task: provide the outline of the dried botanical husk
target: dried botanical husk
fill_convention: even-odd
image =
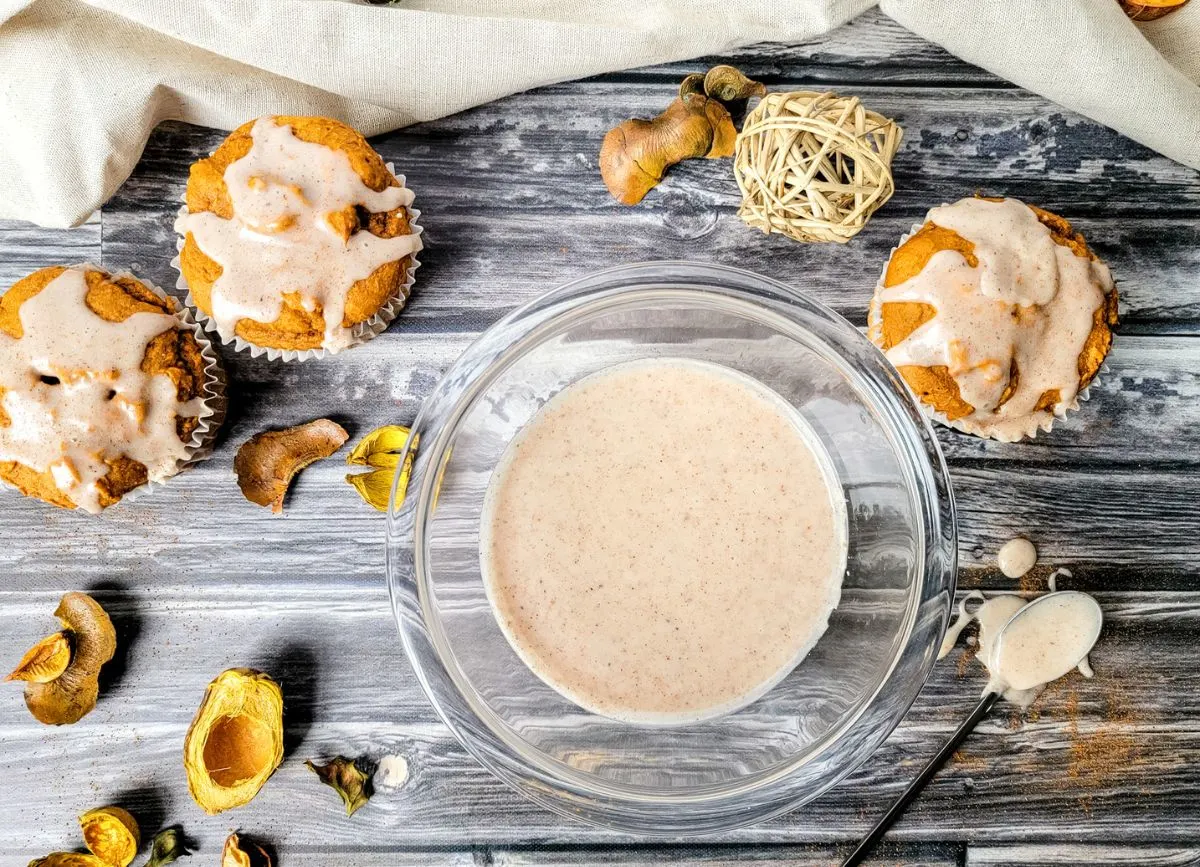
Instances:
[[[120,807],[110,806],[88,811],[79,817],[83,839],[90,852],[108,864],[117,867],[128,867],[135,857],[140,843],[140,833],[137,822],[129,812]]]
[[[15,669],[4,680],[9,681],[17,680],[38,683],[47,683],[57,679],[65,670],[71,658],[71,645],[69,634],[64,630],[39,640],[24,656]]]
[[[347,816],[351,816],[368,802],[373,793],[371,777],[360,768],[357,761],[338,756],[325,765],[318,765],[310,760],[305,762],[306,766],[315,773],[321,781],[335,790],[341,797],[346,808]]]
[[[246,804],[255,796],[283,760],[282,690],[274,680],[262,672],[247,668],[234,668],[223,672],[210,683],[186,736],[184,744],[184,766],[191,796],[206,813],[214,814]]]
[[[284,499],[293,477],[301,470],[318,460],[328,457],[338,450],[348,438],[347,432],[338,424],[328,419],[319,419],[292,428],[262,432],[253,436],[240,447],[235,457],[234,466],[240,488],[247,500],[259,505],[269,506],[275,514],[282,512]]]
[[[99,695],[99,674],[102,666],[113,658],[116,650],[116,633],[109,616],[95,600],[81,592],[69,592],[63,596],[55,613],[69,633],[72,650],[68,664],[59,676],[45,683],[33,681],[25,683],[25,701],[32,715],[44,724],[59,725],[75,723],[94,708]]]
[[[368,466],[377,468],[370,473],[346,474],[346,481],[354,486],[364,501],[379,511],[386,511],[396,469],[399,465],[410,435],[409,428],[397,425],[387,425],[370,432],[355,446],[347,460],[348,465]],[[403,500],[408,484],[418,440],[414,438],[412,446],[404,457],[404,464],[397,490],[398,501]]]
[[[272,867],[272,860],[267,852],[260,846],[253,844],[242,845],[237,833],[233,833],[227,839],[223,847],[221,867]]]
[[[191,854],[184,845],[182,835],[177,828],[168,828],[159,832],[154,838],[152,845],[150,858],[144,867],[163,867],[176,861],[181,857]]]
[[[721,158],[733,155],[737,131],[727,103],[743,108],[749,96],[763,96],[766,90],[765,86],[748,78],[733,66],[720,65],[704,73],[695,73],[683,78],[678,96],[663,113],[651,120],[629,119],[610,130],[602,141],[599,162],[602,179],[613,197],[626,205],[636,204],[659,183],[672,165],[690,158]]]
[[[102,859],[94,855],[74,852],[61,852],[50,854],[40,859],[30,861],[28,867],[110,867],[110,865]]]
[[[1190,0],[1118,0],[1122,8],[1131,19],[1137,21],[1152,21],[1170,14],[1182,8]]]
[[[763,83],[750,79],[735,67],[728,65],[718,65],[710,69],[702,78],[702,87],[705,94],[726,104],[743,100],[753,97],[764,97],[767,91],[766,87]]]

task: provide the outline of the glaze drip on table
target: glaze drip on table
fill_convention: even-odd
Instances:
[[[68,268],[18,308],[24,335],[17,340],[0,331],[0,407],[11,423],[0,427],[0,460],[18,462],[38,472],[50,471],[58,489],[80,508],[95,514],[102,509],[97,482],[110,471],[109,462],[123,456],[145,465],[150,481],[158,481],[174,473],[188,452],[177,433],[176,417],[196,416],[200,411],[199,401],[179,402],[175,385],[166,374],[146,374],[141,368],[148,344],[161,333],[180,324],[174,315],[138,311],[121,322],[108,322],[87,307],[86,267]]]
[[[960,396],[974,411],[955,421],[970,432],[1010,442],[1030,435],[1053,416],[1075,406],[1081,379],[1079,360],[1093,327],[1095,314],[1114,287],[1108,267],[1055,242],[1049,229],[1025,203],[1010,199],[996,201],[974,198],[930,210],[926,221],[953,231],[974,246],[975,267],[957,250],[940,250],[933,255],[920,273],[899,285],[880,288],[880,303],[913,302],[931,306],[937,313],[885,353],[894,366],[945,367],[958,386]]]
[[[1009,626],[1009,621],[1032,602],[1014,594],[1000,594],[989,599],[976,590],[969,593],[960,601],[956,619],[948,628],[939,651],[939,660],[948,655],[964,629],[973,621],[979,624],[975,657],[989,670],[989,680],[983,692],[999,692],[1009,702],[1025,708],[1034,702],[1046,684],[1076,667],[1087,678],[1094,676],[1087,655],[1092,643],[1084,640],[1098,629],[1095,603],[1085,594],[1072,592],[1056,593],[1052,585],[1050,597],[1037,600],[1037,608]],[[972,613],[967,607],[973,600],[981,603]],[[997,642],[1003,632],[1004,638],[999,647]]]
[[[322,348],[338,351],[354,342],[351,329],[343,325],[347,296],[354,284],[366,278],[383,265],[419,252],[423,244],[415,233],[384,239],[362,229],[345,236],[339,217],[359,206],[377,214],[412,205],[413,192],[400,184],[376,192],[363,183],[345,152],[297,138],[291,128],[265,116],[253,124],[251,151],[228,166],[223,176],[234,211],[229,221],[209,211],[181,214],[175,227],[183,235],[191,234],[201,251],[223,268],[212,289],[212,317],[224,339],[231,339],[238,321],[245,318],[270,324],[280,316],[285,294],[298,293],[305,310],[322,312],[325,329]]]

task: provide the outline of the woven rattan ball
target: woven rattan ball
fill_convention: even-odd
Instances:
[[[769,93],[747,116],[736,142],[734,171],[743,199],[738,214],[746,223],[767,233],[777,232],[802,242],[830,241],[844,243],[861,230],[873,213],[889,199],[895,190],[890,165],[903,132],[892,120],[865,109],[856,97],[843,97],[832,93],[801,92]]]

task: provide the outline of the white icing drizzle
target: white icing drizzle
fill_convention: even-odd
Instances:
[[[138,312],[121,322],[107,322],[86,305],[86,266],[67,269],[21,305],[18,313],[24,335],[18,340],[0,331],[0,404],[12,423],[0,428],[0,460],[18,462],[40,472],[50,471],[57,487],[79,507],[94,514],[101,510],[97,483],[111,468],[104,462],[123,455],[146,466],[149,479],[156,482],[174,473],[188,450],[177,434],[176,416],[196,416],[200,411],[199,401],[179,402],[174,382],[164,374],[147,375],[140,369],[148,343],[157,335],[180,324],[173,314]]]
[[[964,628],[973,620],[979,623],[977,658],[989,671],[991,677],[983,692],[1000,691],[1006,700],[1024,708],[1029,707],[1047,684],[1075,666],[1087,678],[1093,677],[1083,639],[1098,629],[1094,614],[1097,610],[1090,598],[1081,593],[1052,593],[1056,599],[1046,599],[1014,630],[1004,629],[1011,619],[1030,603],[1016,594],[1003,594],[987,599],[977,591],[972,591],[960,601],[957,618],[947,631],[937,658],[944,658],[953,647]],[[983,603],[972,613],[968,613],[967,602],[978,599]],[[997,639],[1003,630],[1006,635],[997,659]]]
[[[1057,579],[1060,577],[1073,577],[1073,573],[1069,568],[1061,567],[1054,570],[1048,578],[1047,583],[1049,592],[1057,592]]]
[[[1093,316],[1114,286],[1107,267],[1054,242],[1050,231],[1024,203],[1010,198],[997,202],[973,198],[930,210],[927,221],[953,231],[973,244],[978,265],[972,269],[958,251],[942,250],[933,255],[920,274],[896,286],[879,288],[879,303],[918,302],[934,307],[938,314],[885,353],[894,366],[946,366],[959,388],[961,398],[975,410],[957,421],[965,430],[1009,442],[1033,434],[1053,413],[1035,408],[1044,391],[1057,389],[1061,398],[1052,411],[1059,416],[1075,406],[1079,387],[1078,360],[1093,326]],[[1000,405],[1014,359],[1019,371],[1018,385],[1007,401]]]
[[[290,126],[277,124],[272,117],[261,118],[253,124],[251,151],[228,166],[223,176],[234,209],[230,221],[209,212],[185,213],[175,223],[180,234],[191,233],[200,250],[223,267],[212,289],[212,317],[223,338],[232,339],[237,321],[246,318],[269,324],[279,318],[284,294],[299,293],[307,310],[321,309],[326,327],[322,347],[335,351],[354,343],[351,330],[342,326],[347,296],[353,284],[371,275],[380,266],[420,251],[423,245],[416,233],[383,239],[363,229],[344,239],[328,218],[358,204],[373,212],[387,212],[413,203],[412,191],[403,186],[391,186],[377,192],[364,184],[344,152],[295,137]]]
[[[1017,537],[1006,542],[999,550],[997,560],[998,565],[1002,573],[1008,578],[1020,578],[1030,571],[1036,563],[1037,559],[1036,547],[1029,540],[1022,537]]]

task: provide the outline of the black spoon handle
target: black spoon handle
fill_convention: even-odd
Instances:
[[[974,728],[989,712],[1000,696],[998,692],[987,692],[970,715],[960,726],[936,755],[929,761],[916,778],[843,863],[841,867],[855,867],[861,863],[894,822],[917,796],[932,777],[953,754]]]

